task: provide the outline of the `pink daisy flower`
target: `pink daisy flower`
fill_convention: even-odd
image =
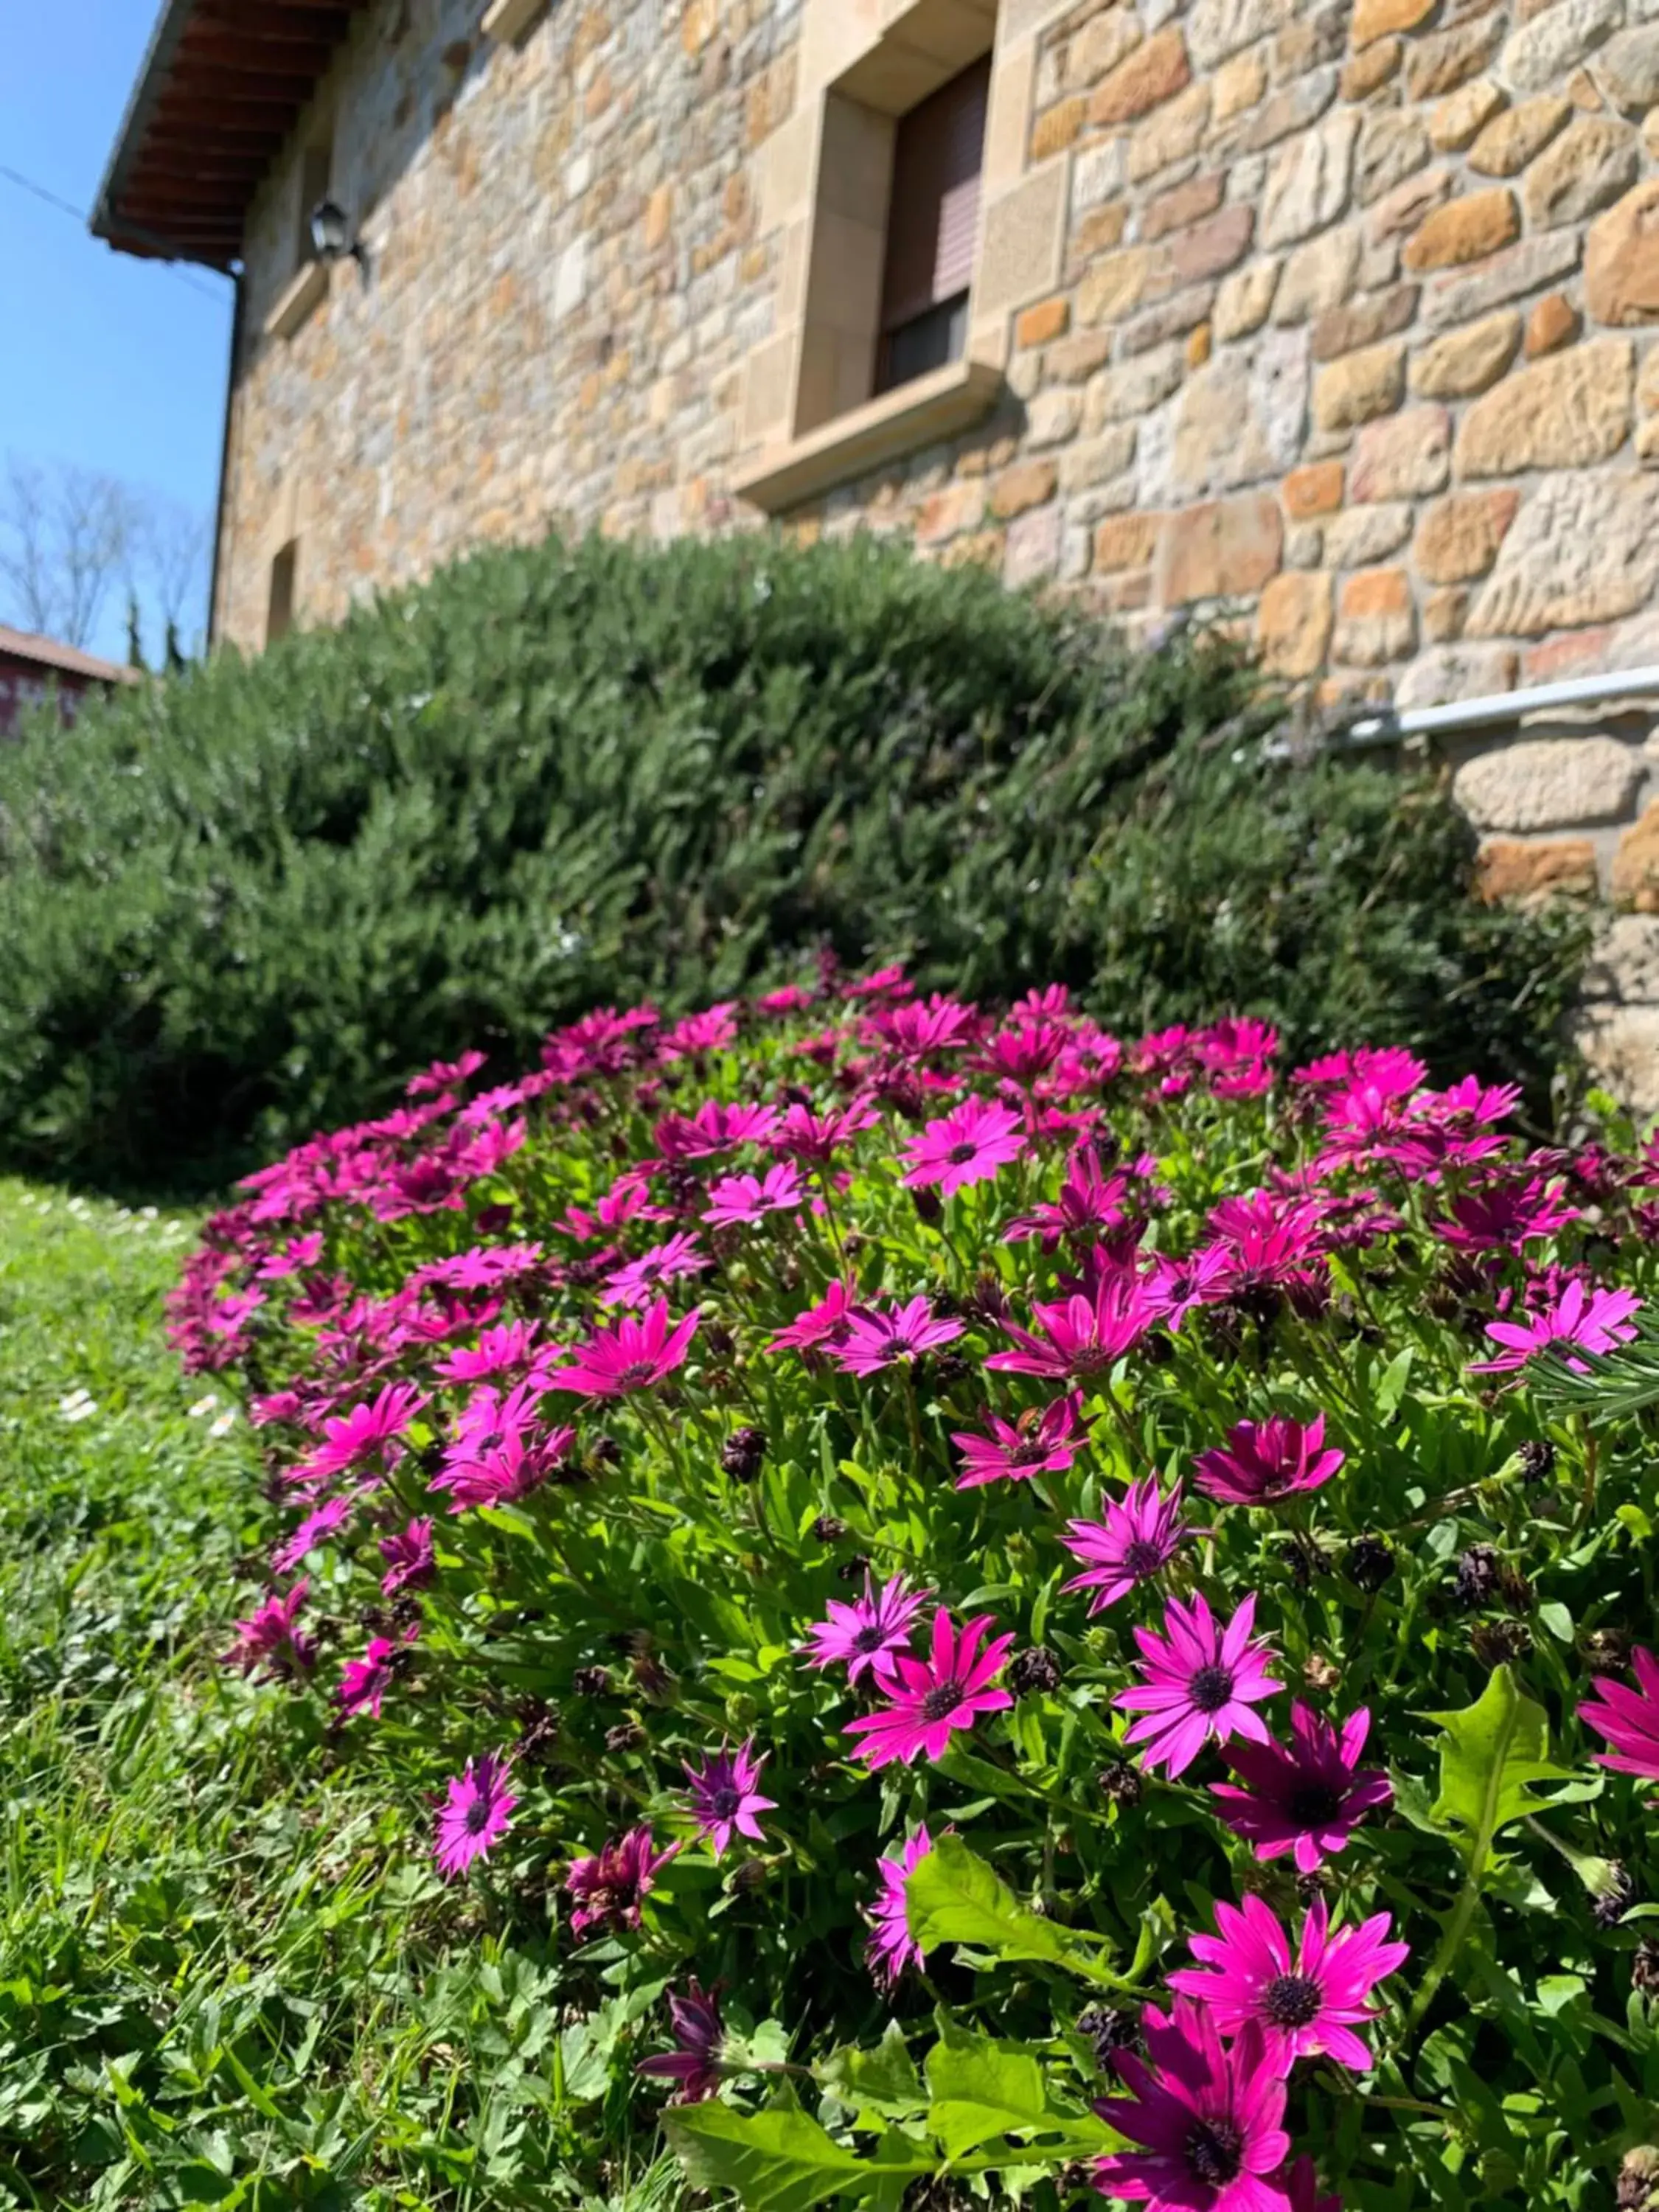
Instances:
[[[829,1165],[836,1151],[849,1144],[857,1134],[875,1125],[879,1117],[874,1107],[864,1099],[855,1098],[845,1106],[820,1114],[800,1103],[791,1104],[771,1141],[778,1151],[822,1168]]]
[[[1025,1142],[1020,1117],[1010,1109],[970,1097],[926,1128],[903,1148],[904,1186],[912,1188],[937,1185],[942,1198],[948,1198],[965,1185],[992,1178],[1022,1154]]]
[[[760,1795],[757,1786],[765,1756],[754,1759],[752,1738],[733,1753],[726,1747],[708,1756],[701,1768],[684,1765],[690,1787],[690,1808],[701,1836],[710,1839],[716,1858],[725,1856],[736,1832],[756,1841],[764,1841],[763,1832],[756,1816],[763,1810],[775,1808],[775,1802]]]
[[[927,1296],[919,1295],[901,1306],[854,1308],[850,1314],[845,1338],[829,1355],[844,1371],[866,1377],[902,1359],[915,1360],[925,1352],[955,1340],[963,1333],[962,1322],[935,1318]]]
[[[370,1461],[380,1461],[426,1403],[424,1396],[409,1383],[387,1384],[373,1401],[362,1403],[343,1415],[325,1420],[323,1442],[304,1457],[291,1479],[297,1486],[306,1486]]]
[[[1533,1313],[1521,1322],[1498,1322],[1489,1324],[1486,1334],[1504,1348],[1501,1357],[1472,1365],[1471,1373],[1496,1373],[1518,1370],[1535,1353],[1555,1343],[1571,1344],[1593,1352],[1601,1353],[1636,1336],[1630,1318],[1639,1310],[1642,1301],[1637,1293],[1625,1290],[1589,1289],[1582,1280],[1573,1279],[1554,1305]],[[1583,1363],[1569,1362],[1582,1372]]]
[[[1271,1738],[1261,1746],[1231,1745],[1224,1755],[1245,1787],[1231,1783],[1211,1784],[1212,1794],[1222,1802],[1221,1817],[1235,1833],[1249,1840],[1262,1862],[1292,1851],[1298,1872],[1310,1875],[1328,1856],[1346,1849],[1353,1829],[1368,1812],[1392,1802],[1392,1785],[1386,1772],[1358,1766],[1371,1723],[1368,1708],[1358,1708],[1338,1729],[1297,1699],[1291,1709],[1291,1744],[1287,1747]]]
[[[878,1986],[891,1990],[908,1966],[921,1969],[925,1964],[924,1953],[909,1933],[906,1891],[909,1876],[933,1848],[925,1824],[901,1847],[897,1856],[878,1858],[876,1871],[881,1887],[868,1912],[872,1931],[866,1960]]]
[[[1223,1902],[1215,1907],[1218,1936],[1192,1936],[1190,1949],[1209,1971],[1184,1968],[1169,1975],[1170,1987],[1204,2005],[1222,2036],[1237,2036],[1251,2025],[1259,2031],[1267,2058],[1285,2075],[1301,2057],[1327,2057],[1358,2073],[1371,2071],[1373,2055],[1353,2028],[1379,2016],[1367,2002],[1375,1985],[1397,1970],[1409,1955],[1409,1944],[1388,1941],[1390,1917],[1382,1913],[1352,1927],[1329,1930],[1325,1901],[1316,1898],[1309,1909],[1296,1950],[1272,1909],[1259,1897],[1247,1896],[1241,1909]]]
[[[831,1349],[846,1342],[856,1307],[853,1293],[844,1281],[832,1280],[822,1302],[799,1314],[796,1320],[769,1341],[765,1348],[770,1353],[791,1349],[805,1352]]]
[[[1102,1522],[1072,1520],[1065,1547],[1089,1569],[1062,1585],[1066,1592],[1087,1589],[1093,1592],[1089,1610],[1091,1617],[1117,1602],[1158,1574],[1178,1548],[1186,1533],[1182,1521],[1182,1486],[1178,1481],[1166,1499],[1161,1495],[1157,1480],[1150,1475],[1131,1485],[1121,1501],[1103,1500]]]
[[[309,1580],[302,1576],[284,1595],[267,1597],[250,1616],[234,1623],[234,1642],[224,1662],[237,1666],[245,1674],[258,1669],[273,1678],[308,1671],[316,1661],[316,1647],[297,1624],[297,1615],[306,1601]]]
[[[1608,1676],[1597,1677],[1595,1693],[1577,1707],[1578,1718],[1605,1738],[1613,1749],[1595,1755],[1598,1762],[1611,1770],[1659,1780],[1659,1662],[1650,1650],[1639,1647],[1632,1656],[1638,1686],[1635,1689]]]
[[[658,1853],[649,1830],[640,1827],[604,1845],[599,1852],[572,1863],[563,1887],[578,1902],[570,1913],[572,1931],[580,1936],[589,1927],[599,1923],[611,1929],[637,1929],[641,1923],[642,1900],[653,1886],[655,1875],[681,1848],[677,1842]]]
[[[474,1382],[528,1368],[537,1355],[540,1325],[536,1320],[517,1320],[482,1330],[476,1348],[461,1348],[447,1353],[434,1363],[433,1372],[442,1380],[460,1382]]]
[[[1322,1486],[1344,1465],[1346,1455],[1339,1449],[1323,1449],[1325,1419],[1322,1413],[1306,1426],[1278,1415],[1261,1424],[1243,1420],[1229,1431],[1225,1444],[1199,1454],[1195,1464],[1199,1487],[1218,1502],[1249,1506],[1266,1504]]]
[[[380,1538],[378,1547],[388,1567],[380,1584],[383,1593],[390,1596],[404,1587],[418,1587],[430,1581],[435,1570],[434,1547],[434,1520],[428,1516],[412,1519],[403,1531]]]
[[[659,1384],[684,1364],[700,1318],[695,1310],[671,1328],[667,1298],[659,1297],[640,1319],[625,1315],[613,1328],[597,1330],[586,1344],[576,1348],[570,1365],[552,1370],[546,1377],[547,1387],[590,1397],[612,1398]]]
[[[675,2084],[674,2104],[690,2104],[714,2095],[720,2083],[725,2034],[715,1992],[703,1990],[696,1978],[690,1978],[685,1995],[669,1993],[668,2004],[677,2049],[639,2062],[635,2073]]]
[[[865,1738],[853,1754],[874,1769],[898,1760],[909,1765],[922,1753],[933,1760],[942,1756],[954,1732],[971,1728],[978,1714],[1009,1708],[1013,1701],[1008,1692],[988,1686],[1001,1668],[1014,1640],[1012,1633],[994,1638],[981,1650],[983,1632],[994,1625],[991,1616],[980,1616],[966,1623],[958,1638],[945,1607],[935,1613],[929,1656],[924,1660],[902,1653],[894,1660],[896,1677],[881,1684],[890,1703],[886,1709],[848,1723],[846,1733]]]
[[[1030,1480],[1040,1474],[1066,1472],[1075,1462],[1078,1445],[1087,1439],[1087,1425],[1081,1418],[1082,1394],[1073,1392],[1054,1401],[1039,1413],[1034,1409],[1022,1414],[1016,1425],[989,1413],[990,1437],[974,1432],[954,1432],[952,1437],[964,1464],[955,1486],[962,1490],[1006,1480]]]
[[[986,1362],[988,1368],[1066,1380],[1084,1380],[1107,1371],[1144,1336],[1159,1316],[1159,1308],[1143,1284],[1130,1275],[1113,1275],[1102,1279],[1091,1298],[1078,1292],[1062,1302],[1033,1303],[1033,1316],[1040,1336],[1006,1322],[1001,1325],[1021,1349],[992,1355]]]
[[[618,1267],[605,1278],[601,1291],[606,1304],[629,1309],[643,1308],[670,1281],[691,1277],[706,1271],[711,1263],[702,1252],[695,1234],[678,1233]]]
[[[777,1109],[766,1105],[726,1104],[708,1100],[690,1117],[670,1114],[656,1125],[653,1139],[664,1158],[673,1160],[708,1157],[734,1149],[744,1143],[765,1143],[774,1135],[779,1119]]]
[[[763,1177],[744,1173],[715,1180],[708,1193],[710,1202],[701,1218],[713,1225],[751,1225],[763,1220],[769,1212],[787,1212],[799,1210],[805,1194],[800,1171],[792,1162],[781,1162],[767,1170]]]
[[[849,1686],[868,1671],[878,1683],[891,1680],[896,1656],[908,1648],[915,1619],[932,1592],[925,1589],[911,1592],[902,1574],[884,1586],[878,1586],[866,1570],[864,1595],[851,1603],[828,1600],[826,1621],[813,1625],[804,1649],[812,1667],[821,1669],[839,1662],[848,1665]]]
[[[1201,1593],[1188,1604],[1172,1597],[1166,1605],[1164,1635],[1143,1627],[1134,1631],[1144,1682],[1118,1694],[1113,1703],[1122,1710],[1143,1714],[1128,1730],[1127,1741],[1147,1743],[1144,1763],[1149,1768],[1164,1767],[1172,1779],[1189,1767],[1207,1741],[1226,1742],[1237,1735],[1261,1744],[1269,1740],[1267,1726],[1252,1708],[1281,1687],[1267,1665],[1274,1655],[1266,1644],[1251,1641],[1256,1596],[1246,1597],[1224,1630],[1216,1622]]]
[[[1150,2063],[1127,2051],[1117,2054],[1117,2069],[1133,2097],[1099,2099],[1093,2107],[1100,2118],[1143,2148],[1103,2157],[1095,2166],[1096,2185],[1105,2197],[1150,2204],[1154,2212],[1289,2212],[1290,2199],[1278,2175],[1291,2148],[1282,2124],[1287,2094],[1283,2074],[1267,2056],[1259,2029],[1249,2027],[1230,2049],[1224,2045],[1214,2020],[1201,2008],[1178,1998],[1168,2015],[1149,2005],[1141,2016]]]
[[[518,1800],[510,1790],[511,1764],[508,1755],[487,1753],[468,1761],[463,1775],[449,1779],[447,1799],[438,1813],[434,1849],[439,1869],[446,1879],[455,1880],[489,1851],[507,1832]]]
[[[356,1514],[358,1499],[348,1493],[331,1499],[307,1515],[291,1533],[271,1553],[271,1567],[278,1575],[285,1575],[299,1565],[313,1548],[344,1526]]]
[[[393,1679],[392,1663],[399,1647],[390,1639],[378,1636],[371,1639],[362,1659],[351,1661],[345,1665],[337,1693],[338,1703],[349,1716],[367,1711],[375,1720],[380,1718],[383,1695]]]

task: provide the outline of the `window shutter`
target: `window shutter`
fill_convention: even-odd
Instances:
[[[990,70],[988,56],[943,87],[900,120],[896,132],[882,319],[883,331],[890,331],[969,290],[979,211]]]

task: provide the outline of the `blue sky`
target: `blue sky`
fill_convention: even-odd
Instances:
[[[73,220],[0,176],[0,266],[5,301],[0,310],[0,457],[69,463],[110,473],[202,512],[210,508],[216,488],[231,307],[230,283],[207,270],[118,257]],[[52,0],[50,6],[6,8],[6,59],[0,71],[0,168],[12,169],[81,210],[90,209],[161,0]],[[98,648],[124,658],[125,605],[112,593],[95,641]]]

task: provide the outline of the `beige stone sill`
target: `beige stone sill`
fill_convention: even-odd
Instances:
[[[989,413],[1006,389],[1001,369],[984,362],[963,360],[900,386],[786,446],[771,448],[733,483],[736,494],[770,514],[778,514],[900,456],[969,428]]]
[[[547,0],[493,0],[482,19],[481,29],[484,36],[500,44],[517,43],[529,29],[547,4]]]
[[[330,279],[329,266],[321,261],[312,261],[301,269],[268,314],[263,329],[267,338],[291,339],[327,295]]]

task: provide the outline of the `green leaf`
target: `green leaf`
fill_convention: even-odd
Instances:
[[[734,2191],[747,2212],[808,2212],[808,2208],[838,2196],[863,2193],[876,2179],[867,2163],[832,2141],[819,2124],[797,2108],[777,2108],[749,2117],[715,2099],[664,2113],[664,2130],[694,2187]]]
[[[928,2085],[935,2099],[928,2112],[928,2124],[951,2158],[957,2157],[987,2142],[1012,2132],[1041,2129],[1045,2124],[1045,2100],[1041,2070],[1033,2054],[1019,2046],[978,2038],[953,2044],[939,2043],[930,2052],[926,2063]]]
[[[925,1952],[939,1943],[956,1942],[1007,1960],[1041,1960],[1097,1981],[1112,1979],[1085,1939],[1022,1906],[997,1874],[957,1835],[942,1835],[911,1874],[906,1884],[907,1916],[911,1936]]]
[[[924,2109],[928,2099],[898,2022],[890,2021],[879,2045],[872,2051],[848,2045],[833,2051],[816,2069],[823,2087],[858,2115],[875,2114],[886,2118],[908,2118]]]
[[[1495,1668],[1480,1699],[1468,1708],[1425,1715],[1445,1732],[1441,1749],[1441,1789],[1431,1817],[1459,1826],[1472,1871],[1478,1876],[1498,1833],[1545,1803],[1530,1793],[1536,1784],[1571,1779],[1569,1772],[1549,1761],[1545,1711],[1519,1691],[1509,1665]]]

